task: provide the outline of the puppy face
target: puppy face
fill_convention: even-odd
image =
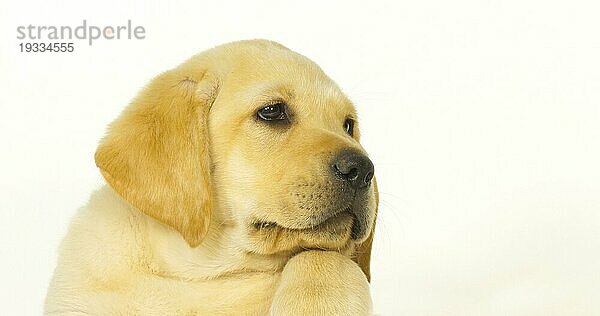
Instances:
[[[377,198],[372,164],[359,143],[359,129],[354,107],[330,78],[312,61],[276,43],[261,40],[237,42],[217,47],[197,55],[175,68],[156,77],[131,103],[112,125],[96,151],[96,162],[109,185],[135,208],[178,231],[191,247],[198,247],[211,226],[218,231],[223,223],[233,228],[239,238],[232,238],[233,247],[250,253],[269,254],[290,253],[312,248],[351,252],[358,246],[355,257],[367,275]]]
[[[254,62],[241,62],[233,66],[237,71],[224,81],[209,115],[209,128],[215,192],[220,209],[224,210],[225,220],[233,220],[243,231],[246,250],[259,253],[271,253],[307,248],[344,249],[351,242],[362,242],[371,230],[375,209],[375,192],[372,184],[373,166],[358,141],[359,131],[354,107],[335,84],[313,62],[288,50],[276,49],[270,51],[252,50],[244,55]]]

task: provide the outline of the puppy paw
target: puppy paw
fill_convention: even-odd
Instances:
[[[281,280],[275,295],[271,308],[271,315],[369,315],[373,312],[368,281],[358,265],[347,257],[337,252],[310,250],[301,253],[290,259],[284,268]]]

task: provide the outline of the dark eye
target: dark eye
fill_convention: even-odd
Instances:
[[[354,120],[350,119],[346,119],[344,123],[344,129],[348,135],[353,136],[354,132]]]
[[[285,103],[277,103],[265,107],[257,111],[257,116],[264,121],[280,121],[288,119],[285,109]]]

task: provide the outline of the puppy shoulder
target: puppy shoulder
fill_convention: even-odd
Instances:
[[[136,266],[136,260],[143,260],[144,236],[146,223],[143,215],[132,208],[108,187],[104,186],[94,193],[87,204],[78,210],[70,224],[69,231],[62,243],[59,252],[59,266],[63,265],[71,268],[79,267],[92,274],[105,272],[112,275],[117,268],[126,269]]]

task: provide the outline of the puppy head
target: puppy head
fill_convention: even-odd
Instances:
[[[278,44],[266,41],[245,41],[223,45],[195,56],[178,67],[155,78],[111,126],[96,154],[96,162],[110,186],[136,208],[177,230],[192,247],[199,245],[211,222],[228,223],[236,228],[240,248],[248,252],[263,254],[290,253],[309,248],[330,249],[350,252],[358,245],[357,262],[370,251],[377,201],[372,164],[359,142],[359,127],[353,105],[316,64]]]

